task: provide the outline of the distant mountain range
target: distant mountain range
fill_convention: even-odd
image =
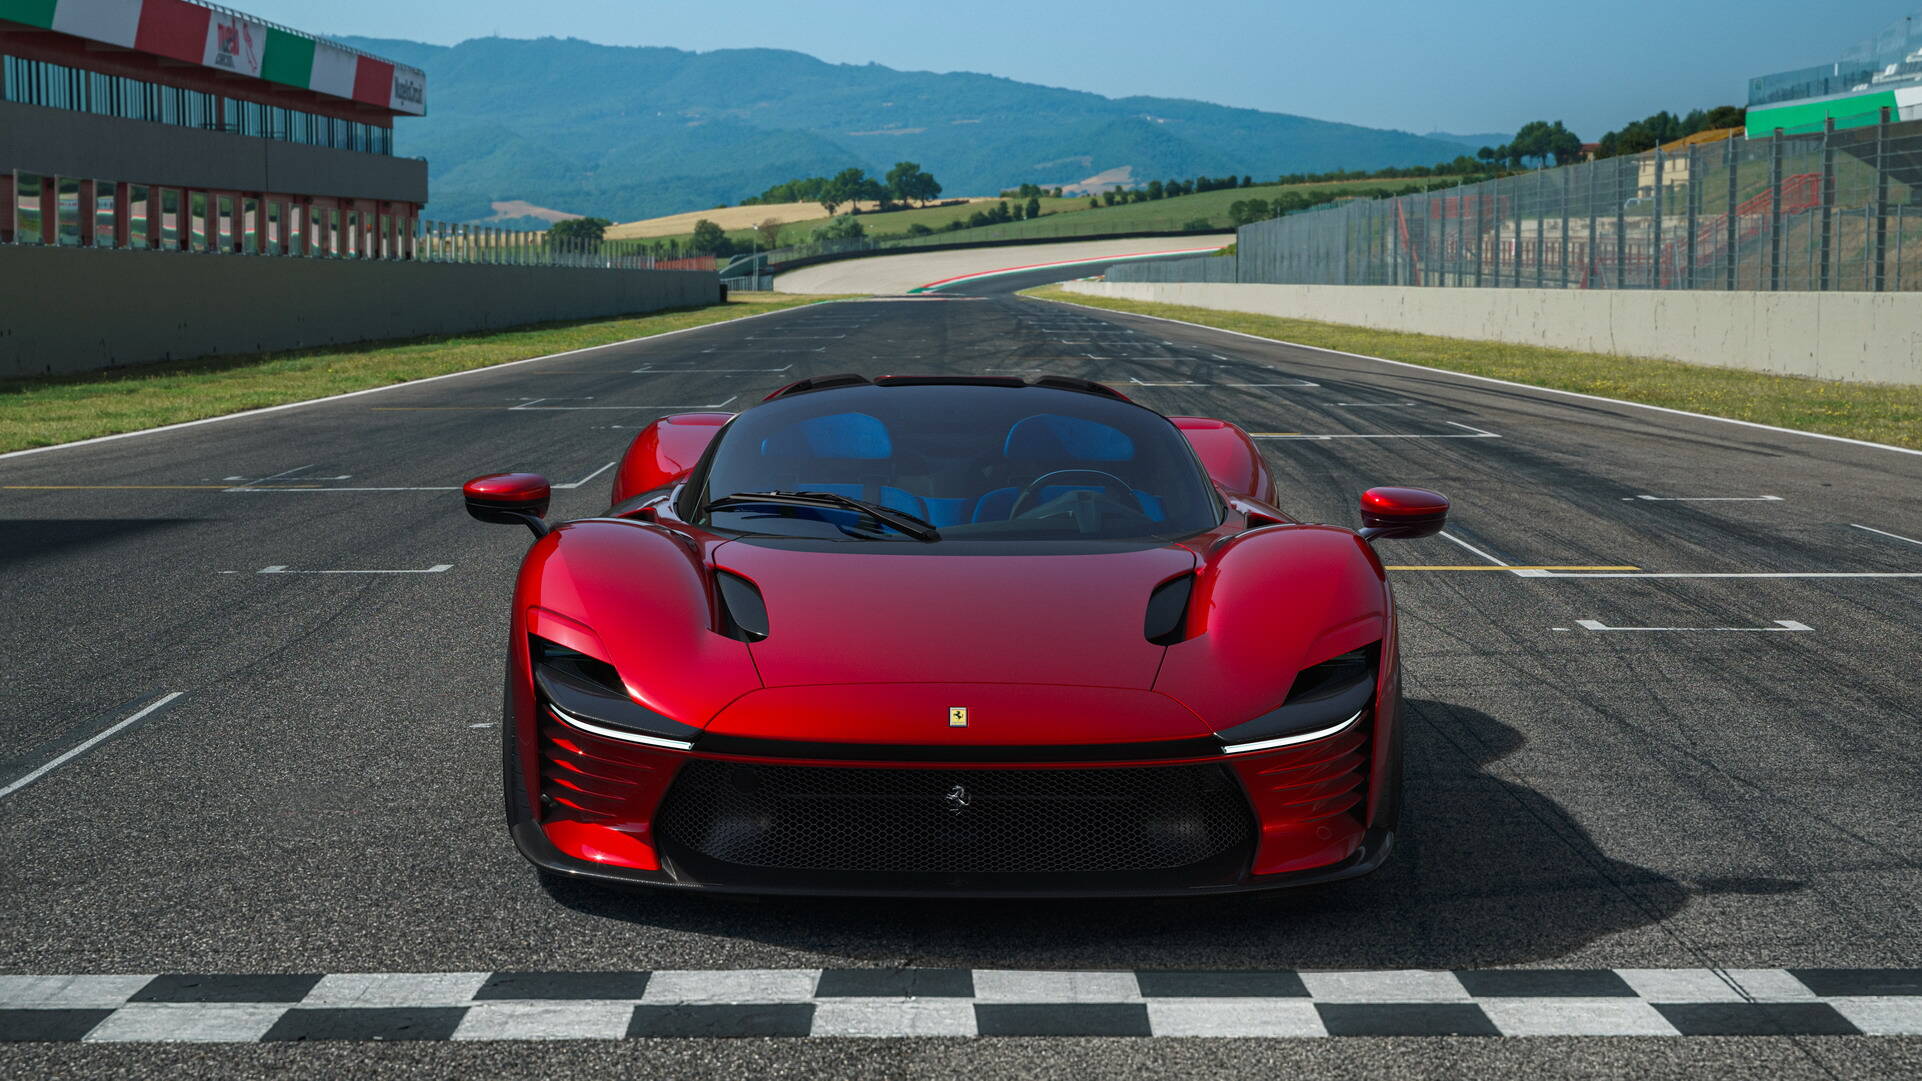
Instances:
[[[1457,134],[1438,131],[1425,133],[1425,138],[1455,143],[1468,147],[1472,150],[1486,146],[1493,147],[1508,144],[1514,137],[1514,133]]]
[[[694,53],[671,48],[603,46],[574,39],[474,39],[449,47],[399,40],[347,37],[345,43],[425,69],[429,77],[429,116],[397,122],[397,152],[430,159],[431,217],[463,221],[503,216],[495,202],[627,220],[733,203],[792,177],[828,174],[853,164],[878,175],[899,160],[915,160],[938,177],[949,195],[989,194],[1021,184],[1103,186],[1194,175],[1249,175],[1268,179],[1289,172],[1425,164],[1454,158],[1480,136],[1430,137],[1193,101],[1144,97],[1115,98],[977,74],[906,72],[880,66],[831,64],[791,50],[749,49]]]

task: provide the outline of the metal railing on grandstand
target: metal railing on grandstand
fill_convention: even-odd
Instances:
[[[17,171],[0,174],[0,244],[154,251],[285,258],[353,259],[616,269],[649,269],[657,266],[655,256],[636,241],[589,241],[480,225],[433,221],[390,212],[371,202],[210,191]]]
[[[1108,280],[1535,288],[1922,291],[1922,121],[1894,122],[1885,108],[1873,116],[1826,120],[1820,127],[1749,140],[1740,136],[1511,176],[1435,192],[1343,202],[1241,227],[1234,257],[1113,266]]]

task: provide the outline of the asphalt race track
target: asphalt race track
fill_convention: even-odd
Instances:
[[[1000,280],[986,294],[832,303],[297,408],[0,460],[0,647],[10,662],[0,707],[0,1041],[0,1075],[583,1076],[1362,1076],[1913,1077],[1922,1074],[1922,693],[1922,456],[1608,403],[1007,295],[1034,280]],[[1284,894],[1138,903],[752,901],[541,886],[501,828],[498,710],[505,604],[526,532],[468,520],[455,486],[481,471],[536,470],[556,481],[556,517],[603,511],[610,466],[637,429],[664,412],[739,408],[799,376],[848,372],[1053,372],[1103,379],[1162,412],[1222,416],[1261,434],[1291,512],[1353,525],[1357,493],[1378,482],[1436,487],[1455,501],[1448,536],[1384,546],[1401,604],[1409,717],[1405,834],[1394,859],[1373,878]]]

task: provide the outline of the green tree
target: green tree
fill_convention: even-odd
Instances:
[[[768,218],[755,226],[754,230],[758,237],[762,247],[772,249],[779,246],[782,223],[778,219]]]
[[[1034,196],[1029,199],[1025,208],[1025,217],[1030,220],[1038,218],[1041,214],[1041,205],[1038,196]]]
[[[702,255],[724,256],[732,253],[732,243],[724,230],[716,223],[707,219],[701,219],[696,222],[690,244],[693,251]]]
[[[866,232],[862,224],[851,215],[842,215],[833,218],[827,223],[814,229],[810,236],[815,242],[857,239],[864,237]]]
[[[548,229],[548,237],[553,240],[599,244],[604,238],[605,229],[613,224],[609,219],[595,217],[578,217],[556,222]]]
[[[1154,180],[1149,183],[1147,190],[1147,199],[1152,200],[1160,200],[1164,195],[1164,187],[1162,181],[1158,180]]]

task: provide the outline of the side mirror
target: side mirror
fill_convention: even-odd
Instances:
[[[1363,492],[1360,501],[1360,510],[1363,527],[1359,532],[1364,539],[1371,541],[1378,539],[1412,539],[1434,535],[1444,528],[1449,507],[1447,498],[1430,490],[1398,487],[1376,487]]]
[[[551,487],[544,476],[527,473],[497,473],[475,477],[462,486],[467,513],[481,522],[527,525],[537,539],[546,535],[550,529],[545,519],[551,496]]]

